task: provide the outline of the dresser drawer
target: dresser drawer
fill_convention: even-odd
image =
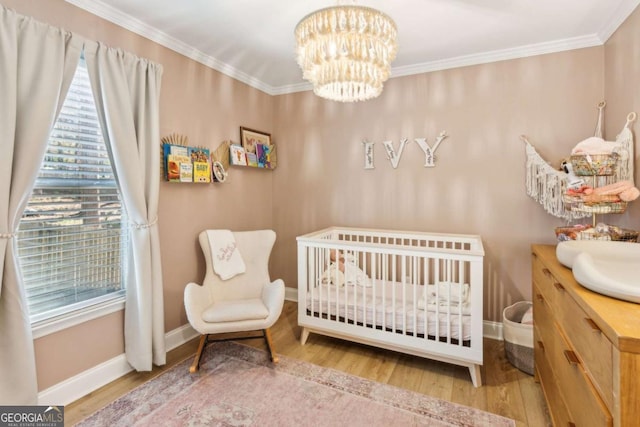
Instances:
[[[534,283],[538,288],[540,292],[544,297],[547,303],[554,311],[557,307],[556,296],[559,290],[564,290],[561,284],[536,256],[533,256],[532,274]]]
[[[577,426],[593,427],[612,426],[612,417],[605,404],[587,377],[580,360],[573,349],[557,329],[552,334],[555,341],[552,345],[553,352],[548,359],[552,368],[571,417]]]
[[[578,305],[570,295],[564,293],[557,295],[557,301],[563,308],[561,313],[563,330],[566,337],[570,342],[582,364],[584,369],[603,399],[610,411],[614,410],[613,385],[613,346],[603,333],[594,320],[589,317]]]
[[[551,334],[554,330],[554,318],[551,309],[545,296],[541,292],[537,285],[535,283],[532,288],[533,292],[533,312],[535,329],[534,327],[534,341],[539,340],[543,341],[547,352],[553,355],[553,350],[552,348],[554,341]]]
[[[548,357],[549,345],[542,340],[540,332],[536,325],[534,328],[535,335],[539,338],[534,343],[534,351],[535,369],[538,377],[545,380],[541,384],[554,426],[567,426],[576,425],[572,421],[563,399],[556,379],[550,367],[547,357]]]

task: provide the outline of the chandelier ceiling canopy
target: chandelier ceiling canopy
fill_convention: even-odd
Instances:
[[[369,7],[353,6],[336,6],[319,10],[308,15],[299,22],[295,29],[297,61],[303,72],[303,77],[313,84],[314,94],[327,99],[344,102],[362,101],[376,97],[381,94],[384,82],[389,78],[391,63],[395,58],[397,50],[397,29],[394,21],[385,14]]]

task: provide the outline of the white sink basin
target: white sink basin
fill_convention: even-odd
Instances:
[[[561,242],[557,245],[556,254],[559,262],[573,270],[573,274],[577,282],[586,288],[599,293],[619,299],[636,303],[640,303],[640,244],[634,243],[611,241],[578,240]]]

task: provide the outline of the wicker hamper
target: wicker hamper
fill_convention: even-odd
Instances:
[[[530,375],[534,375],[533,325],[525,324],[520,323],[524,314],[532,307],[532,303],[527,301],[521,301],[507,307],[503,311],[503,332],[505,343],[505,350],[507,358],[512,365],[524,372]]]

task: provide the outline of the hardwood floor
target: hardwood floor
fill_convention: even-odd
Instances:
[[[505,357],[503,342],[485,338],[484,346],[483,387],[473,388],[467,368],[457,366],[313,334],[303,347],[299,342],[300,329],[297,325],[297,304],[286,300],[281,318],[272,329],[275,350],[278,354],[346,372],[351,374],[473,407],[515,419],[517,426],[552,426],[540,386],[530,376],[513,367]],[[139,385],[160,374],[185,359],[193,357],[199,340],[193,340],[167,353],[167,365],[146,373],[130,373],[65,407],[65,425],[72,425]],[[257,348],[265,348],[263,339],[242,341]]]

